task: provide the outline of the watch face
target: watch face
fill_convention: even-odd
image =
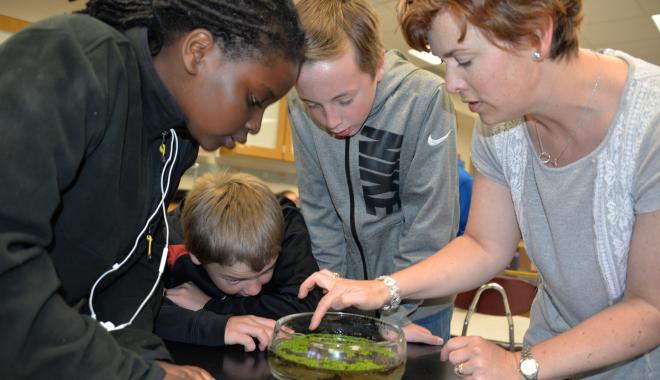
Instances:
[[[523,374],[527,376],[535,374],[538,368],[537,363],[532,359],[526,359],[528,360],[523,360],[520,365],[520,370]]]

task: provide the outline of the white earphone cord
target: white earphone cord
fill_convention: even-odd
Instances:
[[[90,292],[89,302],[90,312],[93,319],[97,320],[96,314],[93,305],[93,300],[94,292],[99,283],[108,275],[118,270],[131,258],[141,238],[151,222],[158,212],[162,211],[165,227],[165,246],[162,251],[157,278],[149,293],[144,299],[136,311],[128,322],[116,326],[110,321],[105,322],[99,321],[100,324],[109,331],[119,330],[131,325],[146,303],[150,299],[158,285],[164,271],[167,256],[169,240],[169,225],[167,219],[167,208],[165,204],[165,199],[169,190],[172,172],[178,155],[178,137],[174,129],[169,129],[172,135],[172,139],[170,143],[170,153],[164,165],[161,175],[160,185],[161,195],[161,199],[153,213],[151,214],[142,230],[138,234],[131,250],[121,262],[113,264],[112,268],[103,273],[95,282]],[[165,182],[165,174],[167,171],[167,178]]]

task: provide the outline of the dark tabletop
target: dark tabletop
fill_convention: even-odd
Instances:
[[[209,347],[173,342],[166,342],[168,348],[177,364],[195,365],[204,368],[219,380],[260,380],[273,379],[267,359],[267,352],[244,352],[242,346]],[[403,380],[429,380],[460,379],[453,372],[453,366],[448,362],[440,362],[440,347],[413,343],[409,343],[407,347],[407,361]]]

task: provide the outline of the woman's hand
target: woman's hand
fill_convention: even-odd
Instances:
[[[516,379],[521,377],[518,371],[518,360],[515,354],[502,348],[491,342],[483,338],[475,336],[462,336],[449,339],[441,351],[441,360],[445,361],[448,360],[454,365],[456,374],[467,379]]]
[[[229,319],[225,328],[224,340],[226,345],[237,344],[243,345],[246,352],[254,351],[257,347],[255,339],[259,342],[258,350],[262,351],[266,349],[272,340],[274,332],[275,320],[260,317],[252,315],[243,315],[241,316],[234,316]]]
[[[165,380],[215,380],[215,378],[209,374],[206,370],[195,366],[181,365],[177,365],[164,361],[158,361],[159,365],[164,369],[165,373]]]
[[[313,330],[317,328],[321,320],[328,310],[341,310],[351,306],[363,310],[372,310],[380,308],[388,301],[389,295],[389,291],[386,285],[381,281],[371,280],[367,281],[363,280],[349,280],[340,278],[337,273],[324,269],[309,276],[300,286],[298,297],[305,298],[312,289],[317,286],[323,289],[327,292],[321,299],[315,311],[310,324],[310,329]]]
[[[202,309],[211,298],[201,290],[192,282],[187,282],[174,288],[167,289],[166,293],[166,297],[180,307],[194,311]]]

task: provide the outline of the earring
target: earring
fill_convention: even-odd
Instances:
[[[532,53],[532,59],[535,61],[540,61],[542,57],[542,53],[538,50],[534,50]]]

